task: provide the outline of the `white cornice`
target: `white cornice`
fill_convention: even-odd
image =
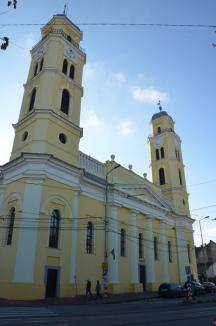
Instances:
[[[45,115],[53,117],[64,123],[70,127],[71,127],[80,133],[81,136],[82,132],[82,128],[75,124],[71,121],[63,117],[55,112],[51,110],[43,109],[35,109],[27,115],[21,120],[14,124],[13,125],[14,128],[18,128],[22,126],[25,123],[30,122],[30,120],[35,118],[39,116],[39,115],[43,115],[45,118]]]

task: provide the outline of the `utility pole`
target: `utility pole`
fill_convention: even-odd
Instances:
[[[104,261],[102,264],[103,273],[104,289],[104,296],[106,297],[108,293],[108,226],[109,222],[108,213],[108,194],[109,188],[108,179],[108,175],[114,170],[120,167],[120,164],[117,164],[106,173],[105,182],[106,180],[105,187],[105,216],[104,220],[105,224],[104,229],[105,233],[104,234]]]
[[[207,268],[206,259],[205,259],[207,255],[206,256],[206,251],[204,249],[203,234],[202,235],[201,221],[205,219],[207,219],[211,216],[207,216],[203,217],[203,218],[199,220],[199,224],[201,236],[202,245],[202,249],[204,261],[204,270],[205,280],[209,281],[208,280],[207,275]]]

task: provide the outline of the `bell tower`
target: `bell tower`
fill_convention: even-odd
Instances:
[[[21,155],[22,152],[35,153],[45,153],[50,154],[66,162],[74,165],[78,165],[78,158],[79,142],[82,135],[82,130],[80,127],[80,116],[81,98],[83,94],[82,81],[83,69],[86,59],[85,54],[79,44],[82,39],[82,33],[78,27],[74,24],[63,14],[59,15],[55,15],[41,30],[42,39],[31,49],[31,62],[27,81],[24,87],[24,94],[18,122],[14,124],[15,136],[10,161]]]
[[[188,195],[186,187],[183,159],[182,160],[181,140],[174,130],[174,120],[168,115],[166,111],[163,111],[159,101],[159,112],[153,115],[150,123],[151,123],[153,134],[149,139],[151,158],[151,163],[152,181],[161,187],[163,195],[170,201],[173,208],[176,213],[190,216],[188,201]]]

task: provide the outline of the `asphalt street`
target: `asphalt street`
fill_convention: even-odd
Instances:
[[[0,325],[54,325],[67,326],[71,325],[75,326],[92,325],[96,326],[129,325],[134,326],[138,325],[163,326],[213,326],[213,322],[216,317],[216,303],[194,304],[183,303],[182,299],[166,299],[162,300],[158,299],[150,302],[140,301],[123,303],[109,304],[103,304],[99,302],[87,305],[58,305],[33,307],[0,307]]]

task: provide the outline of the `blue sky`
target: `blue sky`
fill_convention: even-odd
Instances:
[[[215,104],[216,48],[211,47],[216,40],[215,28],[120,26],[82,26],[81,23],[155,23],[178,24],[199,24],[216,25],[215,15],[216,5],[215,0],[127,0],[70,0],[67,16],[82,29],[84,38],[81,46],[85,49],[87,56],[83,82],[84,90],[81,113],[81,125],[84,129],[84,136],[80,144],[81,150],[102,161],[106,161],[114,153],[118,162],[125,166],[132,163],[134,171],[140,174],[147,172],[150,179],[149,165],[150,161],[147,139],[151,131],[149,124],[152,114],[158,110],[156,104],[159,98],[165,110],[172,116],[176,123],[175,128],[182,140],[182,146],[192,217],[196,219],[209,215],[212,219],[216,217],[216,207],[215,188],[216,184],[215,119]],[[6,51],[0,51],[0,65],[1,69],[0,80],[1,90],[0,95],[2,116],[0,122],[0,164],[6,163],[9,158],[14,135],[12,124],[17,122],[23,93],[23,85],[26,81],[30,60],[29,50],[40,38],[40,26],[0,26],[0,37],[9,36],[11,44]],[[18,0],[17,9],[8,11],[7,0],[0,0],[0,24],[11,23],[47,23],[53,14],[62,13],[65,1],[61,0]],[[216,221],[204,220],[202,223],[204,242],[211,240],[216,241]],[[194,222],[195,243],[199,244],[201,240],[197,222]],[[197,209],[205,206],[213,206],[205,209]]]

